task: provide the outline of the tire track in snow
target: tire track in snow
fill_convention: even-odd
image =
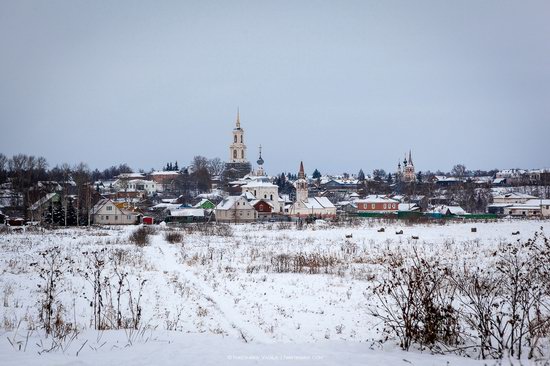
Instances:
[[[235,330],[235,335],[246,342],[254,341],[261,343],[271,343],[272,339],[267,336],[261,328],[255,326],[241,314],[235,307],[233,298],[228,296],[224,296],[220,291],[216,291],[207,283],[199,278],[193,273],[191,268],[179,262],[178,259],[180,255],[178,248],[174,244],[170,244],[163,240],[162,235],[154,235],[152,239],[151,249],[155,250],[155,254],[151,253],[151,257],[159,257],[155,259],[164,270],[178,273],[198,292],[211,303],[214,308],[222,315],[229,328]]]

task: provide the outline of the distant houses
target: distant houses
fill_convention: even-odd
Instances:
[[[258,218],[258,214],[256,210],[245,196],[241,195],[242,196],[229,196],[225,198],[216,206],[215,213],[216,221],[230,223],[250,222],[254,221]]]
[[[132,225],[140,223],[141,214],[127,209],[123,209],[112,200],[106,198],[99,201],[91,210],[92,221],[94,224],[107,225]]]
[[[537,198],[528,194],[516,192],[510,192],[508,193],[500,194],[493,197],[493,203],[487,206],[487,212],[493,214],[504,215],[511,214],[512,211],[515,213],[521,210],[511,210],[509,209],[514,206],[519,204],[523,204],[532,199]],[[525,212],[530,212],[533,210],[528,210]]]
[[[509,215],[513,217],[550,217],[550,199],[530,199],[522,203],[513,204],[509,206],[504,209],[505,214]]]
[[[462,216],[467,214],[467,213],[462,207],[458,206],[452,206],[443,205],[435,207],[428,211],[429,214],[435,215],[436,218],[439,215],[448,217],[453,216]]]

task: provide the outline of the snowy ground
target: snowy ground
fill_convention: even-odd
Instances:
[[[455,356],[400,351],[393,339],[381,344],[381,324],[368,313],[375,300],[369,288],[380,272],[379,261],[390,252],[407,252],[414,248],[423,255],[457,263],[491,265],[491,253],[500,243],[530,238],[535,231],[550,229],[548,221],[504,221],[485,223],[455,223],[405,226],[401,223],[366,221],[359,227],[333,227],[311,226],[301,230],[273,225],[234,225],[230,236],[185,233],[182,244],[170,244],[164,238],[164,229],[159,228],[148,247],[140,248],[129,242],[128,236],[136,227],[77,229],[0,234],[0,364],[216,364],[298,364],[302,365],[369,364],[463,365],[492,363]],[[128,285],[135,293],[144,279],[140,331],[97,331],[90,329],[92,313],[88,300],[91,288],[81,275],[87,264],[85,253],[106,248],[107,257],[117,253],[122,267],[128,274]],[[78,324],[79,336],[54,352],[42,352],[50,345],[38,329],[30,333],[27,329],[38,327],[38,274],[31,264],[40,260],[39,252],[58,245],[66,257],[72,259],[74,272],[65,274],[60,295],[64,308],[65,321]],[[335,265],[318,273],[276,273],[274,260],[278,255],[295,253],[315,254],[336,259]],[[111,277],[112,269],[108,264],[104,274]],[[385,233],[376,231],[385,226]],[[404,235],[395,235],[401,229]]]

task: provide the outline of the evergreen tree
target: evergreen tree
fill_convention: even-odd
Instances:
[[[374,168],[373,173],[374,180],[378,181],[382,181],[386,175],[386,172],[382,169],[375,169]]]
[[[70,226],[75,226],[77,223],[77,219],[76,210],[72,203],[73,202],[69,202],[67,206],[67,225]]]
[[[421,171],[419,171],[416,176],[416,179],[418,183],[422,183],[423,180],[423,176]]]
[[[178,171],[179,170],[178,166],[178,162],[176,160],[174,167],[174,171]]]
[[[51,211],[51,223],[53,224],[60,225],[64,225],[64,217],[65,215],[63,207],[61,203],[62,202],[56,202],[52,204]]]
[[[313,180],[314,179],[318,179],[321,178],[321,173],[316,169],[315,169],[312,175]]]
[[[50,202],[47,210],[44,211],[42,215],[43,222],[47,224],[52,224],[53,222],[53,207],[51,202]]]
[[[364,181],[365,179],[365,175],[362,169],[360,169],[360,170],[357,177],[359,181]]]
[[[393,184],[393,178],[391,173],[388,173],[387,179],[387,183],[390,185]]]
[[[277,178],[276,184],[277,184],[280,190],[284,189],[286,182],[286,177],[284,173],[281,173]]]

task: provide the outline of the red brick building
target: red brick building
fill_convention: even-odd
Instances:
[[[398,212],[399,203],[398,201],[384,196],[370,195],[365,198],[356,201],[357,207],[357,212],[376,212],[380,213],[391,212]]]

